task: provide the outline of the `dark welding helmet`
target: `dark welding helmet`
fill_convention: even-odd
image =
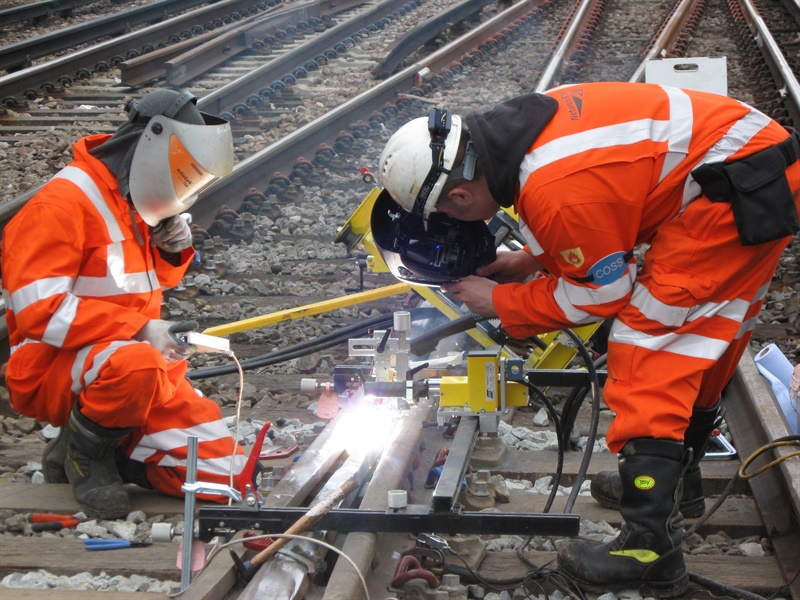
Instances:
[[[437,286],[458,280],[473,273],[477,268],[491,263],[496,259],[495,239],[484,221],[460,221],[435,212],[429,215],[426,223],[421,216],[409,213],[393,200],[388,191],[384,189],[375,201],[371,216],[371,232],[382,258],[397,279],[411,284]]]

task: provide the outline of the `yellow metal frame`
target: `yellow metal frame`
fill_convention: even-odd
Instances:
[[[465,315],[438,288],[402,283],[349,295],[208,328],[203,333],[220,336],[303,318],[396,295],[405,294],[413,290],[450,319],[456,319]],[[371,234],[370,223],[372,208],[382,189],[375,186],[365,198],[336,237],[335,242],[345,244],[350,252],[361,247],[368,253],[367,266],[373,273],[388,273],[389,269],[383,260]],[[557,330],[539,337],[548,344],[547,348],[534,350],[525,363],[530,368],[553,369],[565,368],[577,353],[570,340]],[[486,348],[497,345],[482,329],[473,328],[467,332],[482,347]],[[585,342],[601,324],[597,323],[572,329]],[[501,354],[507,357],[516,357],[509,350],[501,350]],[[516,219],[516,214],[510,209],[505,209]]]

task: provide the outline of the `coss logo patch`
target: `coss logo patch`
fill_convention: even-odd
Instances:
[[[627,271],[626,253],[621,251],[609,255],[601,259],[590,268],[586,275],[592,277],[592,283],[599,285],[607,285],[615,281],[624,275]]]

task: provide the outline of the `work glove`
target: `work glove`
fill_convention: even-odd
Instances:
[[[178,214],[160,221],[155,227],[150,227],[152,243],[165,252],[176,253],[192,246],[192,235],[188,222]]]
[[[167,362],[173,362],[186,359],[194,352],[194,347],[184,342],[185,333],[195,330],[199,324],[194,321],[184,321],[176,323],[163,320],[153,319],[148,322],[134,337],[137,341],[146,342],[159,351]]]

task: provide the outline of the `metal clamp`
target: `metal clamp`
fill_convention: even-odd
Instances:
[[[443,552],[449,551],[450,549],[449,543],[444,539],[434,534],[419,533],[417,537],[418,543],[425,547],[437,550]]]
[[[714,452],[706,451],[703,458],[707,460],[718,460],[735,458],[738,453],[732,444],[720,433],[717,433],[710,436],[710,443],[715,443],[723,448],[723,450]]]
[[[242,494],[237,490],[227,485],[210,482],[201,482],[184,483],[181,488],[182,492],[196,494],[200,493],[204,494],[224,496],[229,498],[236,502],[242,502]]]

